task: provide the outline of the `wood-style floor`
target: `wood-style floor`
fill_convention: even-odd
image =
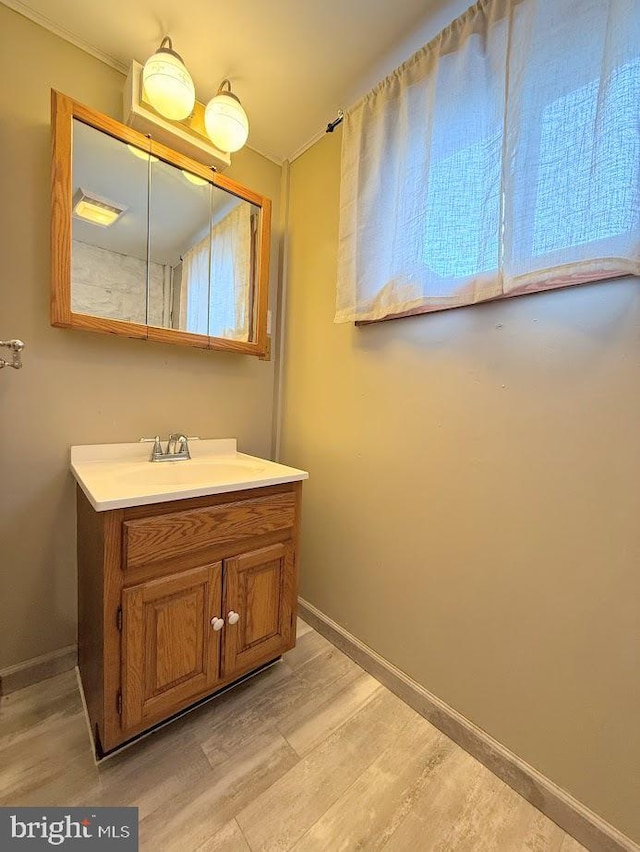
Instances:
[[[246,852],[250,850],[397,850],[409,852],[580,852],[581,846],[313,630],[300,622],[298,645],[283,660],[246,683],[175,722],[96,767],[94,763],[74,672],[69,672],[7,696],[0,702],[0,805],[126,805],[139,807],[141,851],[148,852]]]

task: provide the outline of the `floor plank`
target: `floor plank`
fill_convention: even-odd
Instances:
[[[382,689],[381,684],[368,674],[363,673],[354,679],[350,679],[344,684],[342,679],[333,683],[341,688],[337,691],[329,689],[324,692],[313,702],[307,702],[287,715],[278,725],[281,732],[298,755],[303,756],[311,751],[357,712]]]
[[[237,815],[237,820],[252,850],[285,850],[290,848],[384,750],[390,746],[404,727],[418,717],[414,712],[388,691],[380,690],[366,705],[260,797]]]
[[[74,673],[60,675],[0,699],[0,805],[126,805],[139,807],[141,852],[285,852],[332,852],[381,849],[401,852],[585,852],[581,846],[302,621],[298,622],[298,645],[275,665],[96,766]]]
[[[284,739],[275,731],[261,733],[249,741],[233,756],[211,767],[211,772],[194,784],[187,786],[170,801],[140,822],[140,836],[147,849],[179,848],[180,843],[184,849],[196,849],[207,841],[211,841],[219,831],[245,807],[267,790],[299,760]]]
[[[297,852],[327,849],[336,850],[381,849],[411,807],[420,790],[433,776],[446,771],[447,760],[455,749],[454,744],[418,715],[400,734],[313,825],[294,847]]]
[[[210,838],[195,851],[198,852],[251,852],[250,848],[245,839],[236,821],[232,820]],[[185,848],[182,844],[175,847],[175,852],[185,852]],[[174,852],[169,847],[165,847],[164,852]]]

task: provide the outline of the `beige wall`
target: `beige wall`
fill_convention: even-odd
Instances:
[[[638,720],[639,716],[640,480],[640,292],[635,281],[608,283],[357,329],[332,324],[339,186],[339,133],[316,144],[291,168],[290,263],[282,459],[311,470],[305,488],[302,595],[625,832],[640,840]],[[0,4],[0,218],[0,338],[21,337],[27,342],[24,370],[0,372],[0,668],[75,641],[74,485],[67,469],[70,444],[126,440],[175,429],[208,436],[236,435],[245,451],[270,454],[274,365],[247,358],[53,329],[48,324],[49,90],[51,86],[119,118],[122,76]],[[274,198],[277,224],[280,169],[247,149],[234,157],[233,176]]]
[[[74,483],[67,467],[70,444],[134,441],[141,435],[166,434],[176,430],[207,437],[237,436],[241,450],[262,455],[271,454],[274,365],[252,358],[56,329],[49,327],[49,103],[51,86],[116,118],[121,118],[122,75],[0,4],[0,191],[0,339],[19,337],[26,342],[23,371],[0,371],[0,668],[75,642],[76,631]],[[228,174],[272,198],[277,225],[281,169],[248,149],[236,155]]]
[[[337,245],[340,133],[325,137],[291,166],[289,270],[283,416],[282,459],[311,471],[304,495],[301,595],[307,600],[626,833],[640,840],[640,674],[640,440],[640,287],[632,280],[593,285],[358,328],[333,324]]]

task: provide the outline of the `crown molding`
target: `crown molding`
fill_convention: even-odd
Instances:
[[[34,10],[26,3],[21,0],[0,0],[2,4],[87,53],[123,74],[127,75],[128,65],[116,59],[78,36],[74,33],[59,25],[49,18]]]
[[[321,139],[323,138],[326,133],[326,129],[322,129],[316,133],[306,142],[286,158],[291,163],[301,156]]]
[[[246,143],[246,149],[250,150],[255,153],[271,162],[280,167],[282,167],[285,161],[285,158],[272,154]]]
[[[130,63],[123,63],[65,28],[60,26],[49,18],[32,9],[29,5],[21,0],[0,0],[0,4],[5,6],[30,20],[121,73],[126,77],[129,70]],[[250,145],[246,145],[249,149],[277,165],[282,166],[284,158],[264,151]]]

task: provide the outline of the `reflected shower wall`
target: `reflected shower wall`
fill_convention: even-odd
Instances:
[[[143,324],[147,324],[146,261],[73,239],[72,256],[72,308],[74,312]],[[152,262],[149,266],[149,284],[151,297],[149,301],[149,322],[160,325],[166,322],[170,315],[171,303],[171,267]]]

